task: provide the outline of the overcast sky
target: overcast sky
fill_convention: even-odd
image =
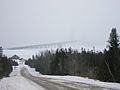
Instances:
[[[105,45],[112,27],[116,27],[119,34],[120,30],[120,0],[0,0],[0,44],[4,47],[8,47],[21,46],[35,44],[47,43],[74,40],[87,41],[85,42],[93,43],[96,45]]]

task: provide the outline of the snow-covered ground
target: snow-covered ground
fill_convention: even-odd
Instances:
[[[69,82],[68,83],[72,82],[70,83],[73,84],[71,83],[76,84],[80,83],[86,85],[84,84],[89,85],[96,86],[104,88],[106,88],[102,90],[120,90],[120,84],[116,83],[108,83],[95,80],[81,77],[73,76],[56,76],[42,75],[35,71],[35,69],[29,67],[29,66],[21,64],[21,65],[14,67],[14,69],[13,71],[10,75],[10,77],[1,79],[0,82],[0,90],[45,90],[44,88],[28,79],[27,79],[22,76],[21,77],[20,70],[24,67],[25,67],[31,75],[35,76],[36,77],[40,77],[47,78],[53,81],[54,82],[67,82],[65,83]]]

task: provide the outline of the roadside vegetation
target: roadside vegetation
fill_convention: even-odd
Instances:
[[[0,56],[0,78],[6,77],[10,76],[9,75],[12,71],[12,66],[11,62],[8,58],[4,56]]]
[[[11,59],[10,59],[3,55],[2,47],[0,47],[0,79],[4,77],[9,77],[9,76],[13,69],[12,66],[17,66],[18,65],[17,62],[16,62]]]
[[[104,49],[104,51],[100,52],[93,50],[86,50],[85,48],[81,48],[81,52],[76,51],[78,50],[74,50],[71,48],[67,49],[61,48],[62,49],[57,49],[55,52],[51,51],[48,50],[42,53],[38,53],[37,55],[32,55],[34,56],[24,63],[34,68],[39,72],[46,75],[69,75],[86,77],[103,81],[116,82],[120,82],[120,52],[119,41],[119,37],[117,33],[116,28],[113,28],[111,31],[110,35],[108,40],[107,48]]]

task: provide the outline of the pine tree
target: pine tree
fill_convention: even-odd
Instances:
[[[120,80],[120,71],[119,73],[120,66],[119,53],[118,54],[119,50],[119,37],[116,31],[116,28],[113,28],[111,31],[110,36],[108,41],[109,45],[108,44],[109,49],[106,55],[107,56],[107,60],[105,61],[106,65],[108,68],[108,70],[111,76],[111,79],[108,80],[112,81],[116,81],[119,82]]]
[[[119,47],[119,37],[116,31],[116,28],[113,28],[111,31],[110,36],[108,41],[109,43],[108,47],[110,48],[108,49],[118,49]]]

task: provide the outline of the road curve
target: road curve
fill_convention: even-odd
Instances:
[[[29,72],[24,66],[21,70],[21,75],[26,78],[38,84],[43,87],[47,90],[118,90],[116,89],[111,89],[97,86],[89,85],[84,83],[70,82],[63,82],[65,81],[59,82],[59,80],[55,80],[50,78],[40,77],[32,76]]]

